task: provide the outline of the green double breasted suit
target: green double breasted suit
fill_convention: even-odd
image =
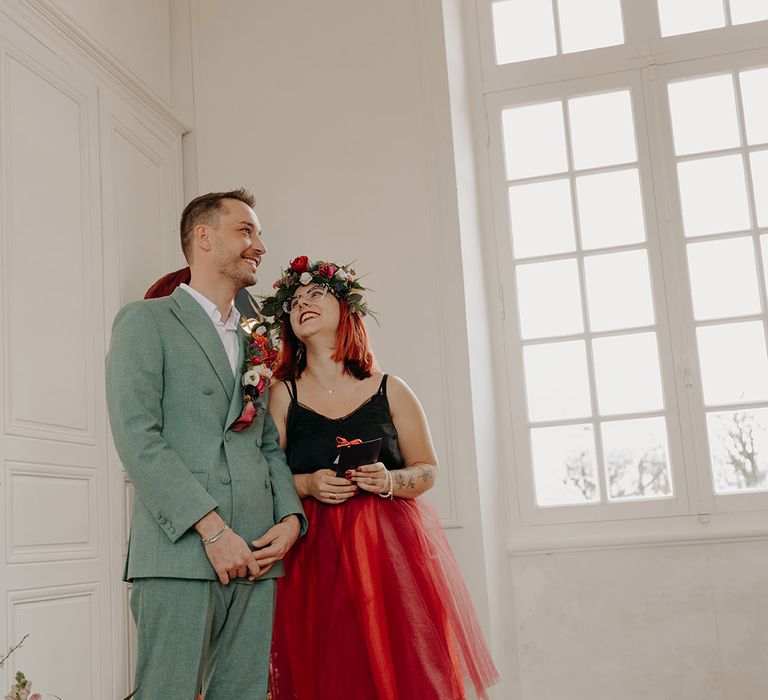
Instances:
[[[181,579],[220,583],[192,526],[213,508],[249,544],[290,513],[299,515],[303,533],[307,524],[284,456],[278,444],[278,432],[266,408],[260,408],[253,424],[239,433],[228,429],[243,409],[240,375],[245,339],[240,329],[240,359],[235,376],[213,322],[196,300],[179,287],[170,297],[130,303],[115,318],[107,364],[107,397],[111,428],[118,454],[134,486],[135,496],[125,579]],[[270,579],[283,574],[280,561],[262,578]],[[267,584],[260,578],[254,587]],[[269,637],[271,629],[261,631]]]

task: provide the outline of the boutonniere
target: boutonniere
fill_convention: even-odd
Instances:
[[[242,431],[251,425],[257,416],[260,409],[265,409],[261,399],[267,388],[277,361],[278,353],[278,331],[273,324],[263,317],[257,318],[242,319],[241,325],[246,335],[246,343],[245,356],[241,379],[243,394],[244,408],[240,416],[229,428],[234,431]]]

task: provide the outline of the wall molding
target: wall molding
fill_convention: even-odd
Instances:
[[[742,530],[735,528],[729,533],[724,527],[717,533],[678,532],[669,534],[659,533],[638,534],[626,535],[598,536],[588,539],[583,537],[580,541],[546,542],[541,541],[517,542],[511,539],[508,543],[507,552],[510,559],[534,556],[598,551],[709,545],[768,541],[768,531],[764,528],[746,528]]]
[[[79,53],[99,72],[101,76],[127,93],[179,133],[185,134],[191,132],[191,127],[176,115],[170,105],[135,74],[116,58],[77,22],[48,0],[2,0],[1,8],[9,11],[26,25],[31,19],[39,30],[41,21],[47,30],[51,31]]]
[[[98,548],[97,526],[98,522],[97,481],[97,472],[89,468],[75,467],[67,465],[10,460],[5,463],[5,473],[6,501],[5,505],[6,521],[6,564],[24,564],[54,561],[65,561],[69,562],[87,559],[96,559],[99,553]],[[15,527],[15,506],[21,509],[29,506],[17,497],[16,489],[20,482],[26,480],[39,479],[39,487],[52,486],[58,482],[63,483],[77,484],[82,491],[81,495],[88,505],[88,517],[82,539],[78,539],[20,544],[16,542],[17,533]]]

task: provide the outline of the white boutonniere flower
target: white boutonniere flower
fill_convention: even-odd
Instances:
[[[243,373],[242,378],[242,382],[243,386],[258,386],[261,376],[257,368],[255,368]]]

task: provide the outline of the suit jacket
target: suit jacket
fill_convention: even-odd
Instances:
[[[224,347],[209,317],[195,299],[179,288],[169,297],[130,303],[115,318],[106,366],[107,400],[111,427],[117,451],[135,489],[135,496],[125,580],[141,577],[166,577],[213,580],[218,579],[192,526],[207,513],[216,508],[227,524],[249,544],[288,514],[298,514],[303,534],[307,523],[284,455],[279,446],[277,430],[266,408],[260,408],[253,424],[239,433],[228,429],[243,409],[240,373],[244,350],[243,333],[237,377],[232,372]],[[283,575],[280,561],[265,575],[265,579]],[[261,399],[266,407],[267,394]]]

